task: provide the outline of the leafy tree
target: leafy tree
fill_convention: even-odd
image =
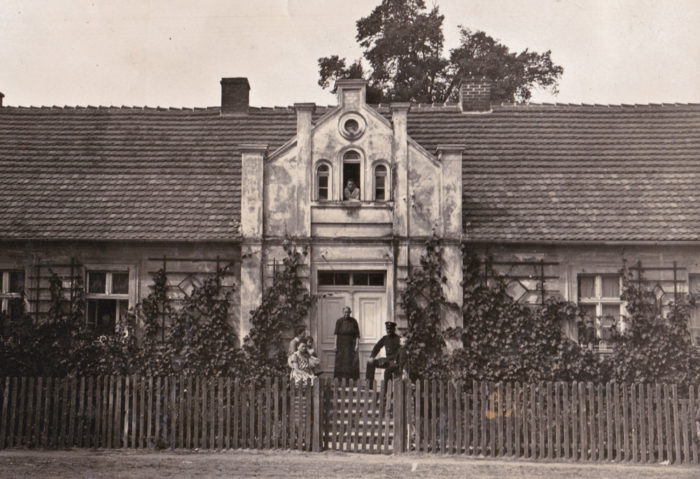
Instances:
[[[420,266],[410,268],[406,286],[400,294],[401,307],[406,315],[408,326],[405,346],[409,375],[412,380],[420,379],[444,378],[446,374],[446,345],[442,325],[443,313],[445,309],[453,306],[447,301],[443,288],[446,278],[443,272],[444,264],[439,238],[434,236],[425,244],[425,251],[420,260]]]
[[[700,354],[692,344],[688,328],[691,304],[688,298],[679,296],[676,301],[664,307],[657,299],[653,292],[641,281],[636,284],[630,281],[630,277],[626,272],[623,276],[623,289],[622,298],[625,303],[627,314],[623,332],[613,328],[612,333],[614,374],[617,380],[624,382],[659,382],[683,384],[700,381]]]
[[[259,378],[285,374],[287,370],[287,355],[282,343],[283,333],[298,330],[305,322],[313,302],[313,298],[303,283],[299,273],[304,264],[306,249],[300,252],[288,238],[283,244],[285,255],[280,270],[274,275],[272,287],[266,289],[263,295],[261,305],[252,312],[251,320],[252,328],[244,340],[244,349],[248,366]]]
[[[509,102],[529,100],[534,87],[549,88],[556,92],[557,83],[564,70],[551,60],[551,51],[539,53],[529,51],[511,52],[509,48],[483,32],[460,27],[461,39],[460,45],[445,56],[442,28],[444,17],[436,6],[427,11],[424,0],[384,0],[369,15],[358,20],[356,40],[363,49],[363,57],[371,69],[367,72],[361,59],[350,62],[336,55],[319,58],[319,85],[327,89],[339,78],[367,78],[369,82],[367,96],[369,102],[411,101],[424,102],[443,102],[457,98],[457,87],[461,79],[468,76],[489,78],[493,83],[492,100]]]

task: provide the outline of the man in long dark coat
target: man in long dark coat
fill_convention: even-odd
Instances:
[[[358,351],[360,332],[357,320],[351,316],[351,309],[346,306],[343,310],[343,316],[336,321],[335,329],[336,341],[334,378],[359,379],[359,364]]]

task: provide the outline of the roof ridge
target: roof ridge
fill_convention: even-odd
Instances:
[[[598,108],[614,108],[618,109],[625,108],[664,108],[687,107],[700,107],[700,103],[693,103],[689,102],[685,103],[680,102],[670,103],[642,103],[628,104],[624,103],[616,104],[586,103],[565,103],[557,102],[553,103],[547,102],[519,103],[515,103],[502,102],[502,103],[493,105],[494,107],[511,108],[544,107],[552,108],[561,107],[575,107]]]

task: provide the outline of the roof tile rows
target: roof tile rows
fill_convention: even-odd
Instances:
[[[602,106],[558,105],[495,106],[489,114],[461,114],[455,106],[413,106],[409,113],[408,134],[432,153],[439,144],[465,143],[463,167],[463,209],[466,239],[479,241],[700,241],[700,192],[700,105],[667,105]],[[218,108],[188,109],[136,108],[0,108],[0,239],[227,240],[237,238],[240,215],[240,158],[238,144],[267,142],[273,150],[295,135],[296,117],[294,108],[252,108],[247,116],[220,116]],[[390,109],[380,105],[379,112],[389,119]],[[315,120],[328,109],[317,107]]]

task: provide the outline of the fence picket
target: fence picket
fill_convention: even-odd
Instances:
[[[571,385],[571,408],[569,418],[571,426],[571,458],[575,460],[579,460],[579,442],[578,425],[579,421],[578,400],[578,383],[574,381]]]
[[[662,416],[663,418],[663,410],[661,398],[661,384],[655,384],[655,400],[656,422],[656,430],[657,452],[657,461],[660,462],[664,461],[664,433]]]
[[[145,402],[146,394],[146,385],[147,383],[145,377],[140,377],[139,392],[139,399],[140,403],[139,416],[138,442],[140,447],[145,448],[147,444],[147,438],[145,432],[145,410],[146,406]]]
[[[546,419],[545,424],[547,441],[546,446],[547,452],[546,456],[548,460],[552,460],[554,457],[554,429],[556,426],[556,421],[554,417],[554,405],[552,396],[553,392],[553,385],[549,380],[546,384],[545,395],[546,393]]]
[[[623,443],[624,461],[630,461],[630,452],[629,415],[629,409],[628,386],[625,382],[621,385],[622,407],[622,416],[623,438]]]
[[[598,454],[597,461],[603,461],[605,457],[605,445],[604,441],[605,433],[604,416],[603,412],[605,411],[603,400],[603,388],[601,383],[596,386],[597,406],[597,416],[598,420],[597,429],[597,446]]]
[[[46,389],[44,395],[44,407],[41,444],[44,447],[49,447],[48,437],[50,420],[51,402],[53,379],[51,376],[46,379]],[[6,406],[7,398],[3,402],[3,418],[5,417],[4,410]],[[3,437],[0,441],[0,448],[4,446],[4,432]],[[9,378],[6,378],[6,389],[7,387]],[[5,426],[3,422],[3,433]],[[93,379],[90,376],[90,381]]]
[[[43,383],[43,378],[39,377],[32,378],[34,392],[32,402],[30,422],[31,420],[31,427],[29,430],[29,441],[28,443],[30,447],[35,447],[39,445],[40,437],[40,432],[41,406],[42,406],[41,402]]]
[[[16,427],[15,429],[17,414],[17,403],[18,383],[19,381],[17,377],[12,377],[11,386],[12,391],[11,396],[10,413],[8,419],[9,426],[8,431],[8,447],[14,447],[16,444],[15,438],[16,436]]]
[[[647,384],[647,397],[648,429],[648,435],[649,439],[648,446],[648,462],[654,463],[656,455],[654,451],[655,424],[654,411],[654,400],[653,389],[651,384]]]
[[[257,448],[262,450],[263,444],[263,396],[264,388],[257,388],[257,399],[256,403],[257,407]]]
[[[598,460],[597,453],[596,419],[595,409],[596,411],[595,402],[595,390],[592,383],[588,382],[586,386],[588,406],[587,407],[587,411],[586,420],[588,425],[587,429],[588,433],[589,460]]]
[[[95,395],[94,420],[93,441],[92,446],[96,448],[100,447],[101,441],[101,430],[102,408],[102,377],[98,376],[95,381]],[[57,395],[57,385],[55,380],[54,383],[54,395]],[[57,414],[55,409],[54,409],[53,420],[55,421]],[[55,401],[54,408],[57,407],[57,401]],[[53,429],[55,432],[55,423]]]
[[[530,409],[528,413],[530,421],[530,440],[531,458],[534,459],[540,457],[541,451],[538,451],[538,430],[537,417],[538,419],[537,409],[538,385],[532,384],[529,389],[530,395],[529,401]]]
[[[220,416],[219,409],[218,379],[211,377],[209,383],[210,392],[209,396],[210,400],[209,419],[209,448],[214,450],[218,449],[218,443],[217,439],[219,435],[218,426],[218,420]]]
[[[266,377],[265,380],[265,420],[266,418],[265,427],[265,448],[270,449],[272,445],[272,417],[273,405],[271,404],[272,390],[271,381],[270,377]],[[223,419],[220,419],[220,424],[223,424]],[[220,381],[220,388],[222,387]]]
[[[633,462],[638,462],[638,435],[639,431],[638,422],[637,399],[636,388],[636,384],[630,384],[630,394],[629,398],[630,402],[630,409],[631,441],[630,460]]]
[[[170,427],[168,439],[169,439],[168,447],[172,449],[176,448],[178,445],[177,439],[179,416],[178,405],[177,400],[180,395],[181,384],[176,376],[170,376],[170,405],[169,409],[170,423]]]
[[[129,376],[124,376],[124,419],[122,431],[123,438],[122,443],[122,448],[128,448],[129,443],[130,423],[130,417],[131,413],[130,406],[130,385]]]
[[[289,412],[288,407],[289,389],[288,380],[287,376],[283,376],[281,384],[281,390],[282,412],[281,429],[282,447],[286,449],[289,447],[289,443],[288,439],[289,434],[288,429],[288,422]],[[337,385],[337,380],[334,380],[334,385]]]
[[[622,435],[621,428],[622,430],[621,414],[620,395],[619,384],[613,382],[613,397],[614,403],[613,408],[614,418],[615,450],[615,461],[617,462],[621,461],[622,447]]]
[[[25,445],[24,436],[24,429],[25,407],[25,399],[27,383],[27,378],[22,376],[21,381],[19,399],[19,412],[17,429],[16,438],[16,445]]]
[[[613,416],[613,396],[611,383],[607,383],[605,386],[605,402],[606,414],[605,418],[606,428],[606,440],[607,444],[606,457],[607,461],[611,461],[614,459],[613,454],[613,441],[614,437]]]
[[[429,442],[429,450],[434,453],[439,451],[439,442],[437,425],[438,425],[438,389],[436,380],[432,380],[427,383],[426,390],[429,394],[426,399],[426,408],[429,412],[429,420],[426,420],[426,426],[428,426],[426,433],[426,438]]]
[[[523,455],[521,448],[522,443],[521,439],[522,431],[522,420],[523,416],[522,411],[523,410],[522,403],[522,386],[519,382],[515,382],[513,388],[513,404],[514,424],[513,439],[514,441],[512,454],[516,457],[522,457]]]
[[[542,413],[538,414],[540,420],[538,422],[539,435],[538,454],[538,458],[542,459],[546,457],[545,447],[545,432],[548,427],[547,416]],[[545,391],[546,391],[543,383],[539,383],[537,386],[537,392],[536,399],[538,403],[537,411],[542,412],[545,408],[546,402],[546,398],[544,398]]]
[[[84,447],[83,440],[84,442],[85,414],[84,407],[85,409],[85,377],[80,377],[78,385],[76,390],[78,394],[76,401],[77,411],[75,445],[79,447]],[[41,390],[41,385],[38,389]]]
[[[679,462],[684,463],[689,463],[690,453],[689,446],[688,425],[692,423],[692,421],[688,414],[690,408],[687,400],[681,400],[679,404],[680,416],[680,423],[682,435],[683,445],[681,456]]]
[[[236,449],[240,447],[239,440],[239,421],[240,413],[239,415],[240,407],[240,383],[238,378],[235,378],[233,388],[233,448]]]
[[[665,434],[666,460],[673,463],[673,453],[672,430],[670,407],[670,403],[669,398],[670,396],[668,384],[663,384],[663,402],[664,416]]]
[[[444,387],[445,383],[442,381],[435,381],[433,382],[435,393],[436,413],[433,420],[436,426],[436,433],[434,437],[434,441],[436,445],[436,451],[440,453],[445,453],[444,417],[445,415],[446,409],[444,405],[445,393]]]
[[[200,414],[199,423],[200,427],[199,436],[199,447],[203,449],[207,449],[209,448],[207,440],[208,438],[207,434],[208,430],[208,417],[209,403],[208,399],[209,379],[208,377],[203,377],[201,383],[201,397],[197,398],[200,400]],[[254,403],[251,403],[250,407],[252,408]]]
[[[446,430],[446,452],[453,455],[454,451],[455,442],[453,438],[454,434],[455,409],[454,406],[454,391],[452,382],[447,382],[446,386],[447,388],[447,423],[445,428]]]
[[[223,378],[219,376],[217,387],[218,391],[217,392],[217,418],[218,422],[217,429],[217,436],[218,440],[217,444],[218,450],[224,450],[224,418],[225,420],[224,411],[224,385]],[[269,378],[266,378],[267,390],[267,396],[269,399]],[[267,448],[269,448],[269,424],[267,429],[268,433],[268,439]],[[269,410],[269,400],[266,399],[268,408]]]
[[[674,383],[671,387],[671,394],[672,402],[671,406],[672,410],[673,418],[674,446],[675,453],[673,462],[676,464],[681,464],[681,441],[680,426],[679,409],[677,387]]]
[[[647,415],[646,417],[647,408],[645,398],[645,389],[644,384],[638,384],[638,401],[639,423],[639,438],[640,460],[643,464],[647,462],[647,445],[646,441],[647,437],[646,422]]]
[[[695,386],[690,385],[689,390],[689,418],[691,426],[691,434],[693,438],[695,435],[700,433],[700,431],[696,431],[696,427],[695,423],[697,411],[697,406],[695,392]],[[697,441],[693,440],[692,441],[691,451],[692,455],[692,464],[699,464],[698,449],[698,445]]]
[[[6,439],[7,431],[7,425],[10,419],[8,415],[10,391],[10,377],[6,377],[4,383],[3,393],[2,400],[2,407],[0,419],[0,449],[4,448]]]

